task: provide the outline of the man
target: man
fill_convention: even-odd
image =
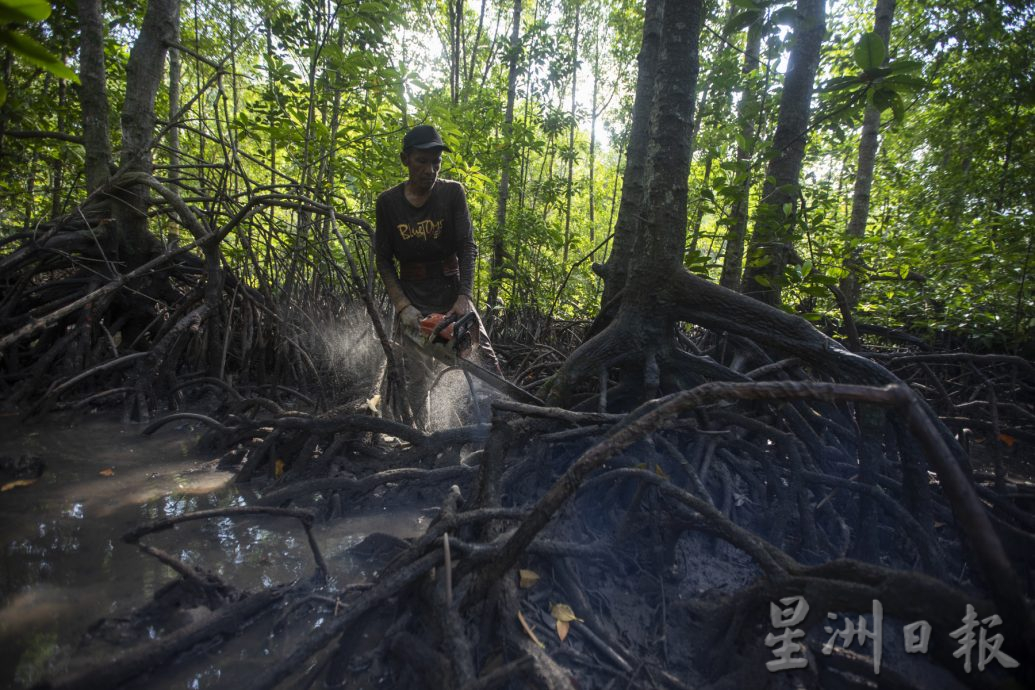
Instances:
[[[382,193],[376,203],[375,253],[378,270],[396,310],[398,326],[418,333],[420,319],[431,313],[445,313],[447,317],[459,317],[473,312],[477,321],[477,351],[471,358],[495,372],[500,373],[498,361],[475,310],[472,299],[473,276],[477,249],[473,239],[473,229],[463,186],[457,182],[438,178],[443,152],[451,152],[433,126],[420,124],[404,136],[400,159],[409,172],[406,181]],[[422,383],[410,380],[410,385]]]

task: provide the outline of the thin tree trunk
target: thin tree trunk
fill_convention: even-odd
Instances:
[[[798,182],[807,139],[810,115],[810,103],[825,30],[825,0],[798,0],[796,27],[780,104],[773,146],[776,156],[769,162],[761,200],[758,205],[743,284],[743,292],[772,306],[781,304],[783,273],[792,256],[799,195]]]
[[[110,139],[109,108],[106,86],[106,72],[104,58],[104,25],[102,21],[100,0],[78,0],[77,6],[80,25],[80,79],[81,85],[79,90],[85,152],[85,175],[87,192],[91,193],[106,183],[109,179],[112,156]]]
[[[720,283],[724,287],[736,291],[740,291],[740,281],[743,263],[744,242],[747,232],[750,194],[753,183],[752,167],[755,132],[754,119],[761,102],[754,84],[749,83],[749,75],[758,68],[761,43],[762,28],[760,21],[748,28],[744,57],[741,70],[744,81],[744,90],[737,106],[743,144],[738,141],[737,158],[745,173],[739,194],[730,213]]]
[[[691,236],[687,245],[690,251],[695,251],[700,238],[700,234],[705,213],[705,204],[702,202],[697,204],[697,211],[695,214]],[[709,185],[714,161],[714,157],[710,151],[706,157],[703,177],[702,182],[702,189],[707,189]],[[696,112],[700,113],[700,109]]]
[[[51,208],[50,215],[55,218],[62,213],[64,155],[63,150],[52,158],[51,166],[52,170]],[[67,89],[65,80],[58,80],[58,99],[57,122],[57,131],[64,132],[67,127],[65,114],[66,110]],[[64,62],[64,55],[61,60]]]
[[[473,83],[477,56],[480,42],[483,31],[487,0],[482,0],[480,8],[478,23],[473,43],[469,51],[469,61],[466,79],[467,83]],[[486,60],[486,65],[491,61],[491,51]]]
[[[11,81],[11,73],[14,55],[13,51],[6,50],[3,55],[2,74],[0,74],[0,78],[3,84],[3,91],[8,94],[12,92]],[[4,135],[9,117],[9,112],[8,108],[0,106],[0,158],[5,154],[5,143],[8,139]]]
[[[462,17],[463,13],[463,0],[456,0],[448,4],[450,31],[451,54],[450,81],[450,96],[453,104],[458,103],[460,90]]]
[[[175,190],[178,185],[180,177],[180,140],[178,123],[173,121],[180,108],[181,82],[182,70],[181,55],[178,49],[172,48],[169,54],[168,100],[169,126],[167,136],[167,145],[169,149],[169,161],[170,169],[168,175],[171,187]],[[176,246],[180,243],[176,224],[169,224],[168,242],[172,246]],[[179,44],[180,38],[180,7],[177,3],[175,27],[173,41]]]
[[[493,255],[490,270],[490,282],[488,294],[489,319],[492,319],[492,309],[497,305],[500,284],[502,280],[505,257],[505,239],[507,208],[509,189],[510,169],[513,156],[513,147],[512,136],[518,72],[517,66],[520,49],[520,32],[522,0],[514,0],[512,25],[509,48],[508,69],[508,88],[503,130],[504,145],[501,175],[497,201],[496,228],[493,239]]]
[[[857,271],[861,261],[861,246],[869,216],[871,193],[876,154],[879,147],[878,134],[881,116],[881,109],[869,103],[865,109],[859,147],[851,214],[846,230],[846,238],[849,245],[849,254],[845,264],[849,271],[840,284],[844,294],[849,308],[854,310],[859,298],[859,284]],[[874,32],[881,37],[886,46],[890,46],[890,32],[897,0],[876,0]]]
[[[569,130],[568,159],[565,216],[565,226],[562,267],[567,265],[569,251],[571,240],[571,211],[573,192],[573,178],[575,151],[576,113],[577,97],[577,72],[578,44],[580,28],[580,6],[576,4],[575,13],[574,34],[572,46],[571,61],[572,76],[571,87],[571,121]]]
[[[599,33],[594,33],[594,51],[592,72],[593,80],[591,103],[591,116],[590,139],[588,163],[589,171],[588,188],[588,209],[589,239],[591,247],[595,247],[595,205],[596,201],[595,184],[596,125],[601,113],[597,110],[599,80]]]

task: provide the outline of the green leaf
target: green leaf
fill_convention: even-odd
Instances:
[[[899,268],[899,275],[902,280],[906,279],[909,273],[910,268],[908,265],[904,265]]]
[[[891,74],[901,74],[920,71],[923,66],[923,62],[915,60],[897,60],[885,65]]]
[[[47,18],[51,13],[51,8],[47,0],[0,0],[0,24],[16,22],[24,22],[39,21]]]
[[[902,99],[898,93],[896,93],[894,98],[892,101],[891,106],[895,120],[902,122],[905,117],[905,105]]]
[[[896,99],[901,102],[899,94],[892,89],[883,87],[875,90],[871,94],[871,103],[882,111],[890,108],[894,108]]]
[[[751,0],[732,0],[732,5],[739,8],[744,9],[759,11],[763,8]]]
[[[882,85],[905,91],[917,91],[929,88],[930,84],[925,80],[921,78],[904,75],[893,75],[886,78],[882,81]]]
[[[0,45],[5,45],[26,61],[44,69],[61,78],[70,80],[79,84],[79,77],[58,58],[50,53],[45,47],[25,34],[10,30],[0,30]]]
[[[767,276],[760,274],[754,276],[754,281],[763,286],[764,287],[771,287],[771,282]]]
[[[854,50],[854,57],[857,64],[863,71],[874,69],[880,66],[883,62],[886,56],[886,48],[883,40],[879,35],[874,32],[868,32],[861,37]]]
[[[741,12],[731,18],[726,24],[723,29],[723,33],[726,35],[734,34],[746,28],[756,21],[761,15],[760,10],[752,10],[748,9]]]
[[[803,277],[808,276],[811,272],[813,268],[813,262],[807,259],[802,263],[801,270],[801,274]]]
[[[856,76],[847,76],[830,79],[826,81],[821,88],[821,91],[827,92],[831,92],[864,85],[865,81]]]
[[[7,93],[6,86],[0,81],[0,107],[6,102]]]
[[[760,268],[769,265],[773,260],[773,256],[766,254],[762,254],[762,255],[750,261],[749,265],[754,268]]]
[[[790,216],[793,211],[793,204],[789,202],[782,204],[782,209],[784,216]]]

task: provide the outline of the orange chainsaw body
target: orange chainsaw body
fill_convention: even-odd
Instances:
[[[437,338],[447,342],[451,341],[453,337],[453,323],[449,323],[440,331],[436,335],[435,330],[446,316],[441,313],[433,313],[420,320],[420,335],[426,339],[430,339],[434,336]]]

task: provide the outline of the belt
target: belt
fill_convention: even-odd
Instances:
[[[454,254],[441,261],[423,262],[399,262],[399,276],[401,280],[408,281],[423,280],[429,278],[458,275],[459,271],[458,257]]]

